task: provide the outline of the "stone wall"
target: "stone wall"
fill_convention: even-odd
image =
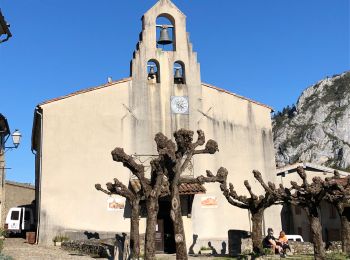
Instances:
[[[228,243],[229,255],[232,256],[236,256],[249,253],[253,251],[252,242],[251,237],[249,232],[241,230],[229,230],[228,235],[229,239]],[[290,254],[295,255],[310,255],[314,254],[314,247],[313,243],[308,242],[290,241],[289,240],[289,244],[291,248]],[[342,252],[342,245],[341,241],[334,241],[324,245],[328,253],[338,253]]]
[[[19,183],[10,181],[6,181],[5,184],[5,198],[4,196],[5,203],[5,207],[4,212],[3,212],[1,221],[4,223],[6,218],[6,216],[10,208],[20,206],[27,205],[31,205],[35,198],[35,187],[29,184]]]

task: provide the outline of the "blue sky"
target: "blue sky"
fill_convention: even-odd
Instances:
[[[209,83],[272,106],[277,110],[294,103],[304,89],[322,78],[349,70],[349,0],[296,0],[292,1],[270,0],[198,0],[194,1],[182,0],[173,0],[175,4],[187,15],[187,29],[201,64],[203,82]],[[141,29],[141,17],[157,0],[130,0],[126,1],[114,0],[45,0],[0,0],[0,7],[11,27],[13,38],[0,46],[0,112],[8,118],[11,129],[19,128],[23,135],[23,142],[18,149],[7,152],[7,167],[13,168],[7,171],[7,179],[25,182],[34,182],[34,156],[30,151],[31,132],[34,108],[40,102],[85,88],[105,83],[108,76],[117,79],[129,77],[129,63]]]

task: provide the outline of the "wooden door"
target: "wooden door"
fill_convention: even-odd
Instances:
[[[156,245],[156,251],[159,252],[164,252],[164,221],[163,219],[159,219],[157,220],[156,233],[155,243]]]

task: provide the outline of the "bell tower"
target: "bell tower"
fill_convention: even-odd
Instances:
[[[132,84],[129,103],[136,116],[132,128],[136,132],[134,138],[139,141],[134,145],[139,146],[139,152],[150,152],[147,147],[154,147],[154,135],[159,131],[171,137],[175,130],[182,128],[197,130],[198,112],[202,105],[201,101],[202,92],[200,72],[200,66],[186,30],[186,16],[169,0],[159,0],[151,9],[146,12],[142,18],[142,31],[139,36],[139,41],[136,46],[131,63],[131,70]]]

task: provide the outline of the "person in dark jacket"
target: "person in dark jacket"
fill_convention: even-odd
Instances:
[[[263,246],[264,248],[268,248],[272,249],[273,252],[279,254],[283,254],[283,250],[281,246],[277,244],[276,238],[273,235],[273,230],[272,228],[268,228],[267,233],[269,234],[264,238],[263,242]]]

